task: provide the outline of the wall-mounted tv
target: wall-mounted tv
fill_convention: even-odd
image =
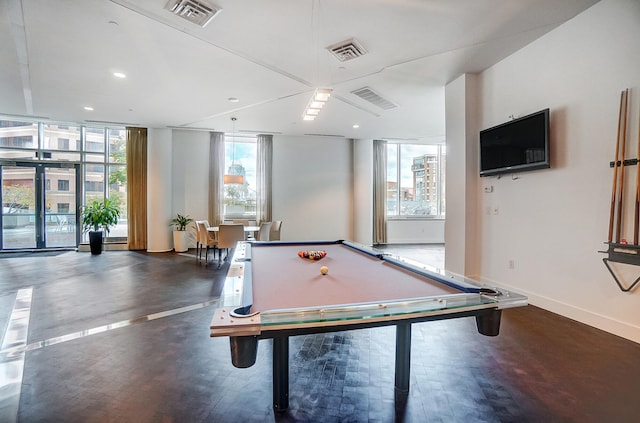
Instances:
[[[526,171],[550,167],[549,108],[535,113],[509,121],[505,123],[480,131],[480,176],[487,176]]]

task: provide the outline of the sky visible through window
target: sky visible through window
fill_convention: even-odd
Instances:
[[[233,139],[228,139],[226,144],[225,153],[225,172],[232,163],[243,165],[245,172],[245,176],[249,184],[249,189],[255,192],[256,186],[256,150],[257,146],[255,140],[250,141],[246,139],[235,139],[235,159],[234,156],[234,143]]]

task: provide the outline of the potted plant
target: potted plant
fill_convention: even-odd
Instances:
[[[194,220],[187,215],[182,215],[178,213],[176,217],[172,221],[171,225],[175,227],[175,230],[173,231],[174,249],[177,252],[183,252],[188,250],[187,245],[187,237],[186,226]]]
[[[120,213],[119,207],[108,199],[103,202],[95,200],[90,204],[82,207],[82,220],[84,232],[89,231],[89,242],[92,255],[101,254],[103,243],[103,229],[109,234],[110,227],[117,224]]]

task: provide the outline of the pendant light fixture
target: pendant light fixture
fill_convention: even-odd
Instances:
[[[328,100],[331,95],[333,90],[330,88],[316,88],[302,115],[303,121],[313,121],[319,115],[320,111]],[[312,38],[311,43],[316,55],[315,83],[318,84],[320,76],[320,50],[319,46],[320,40],[320,19],[319,0],[313,0],[312,5],[311,18],[312,16]]]
[[[236,117],[232,117],[231,119],[233,123],[232,142],[232,160],[231,164],[228,169],[227,173],[223,177],[224,184],[244,184],[244,175],[241,174],[239,168],[240,166],[235,164],[235,123],[237,119]]]

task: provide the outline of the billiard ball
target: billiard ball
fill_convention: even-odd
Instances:
[[[326,275],[328,272],[328,267],[326,266],[322,266],[320,269],[321,274]]]

